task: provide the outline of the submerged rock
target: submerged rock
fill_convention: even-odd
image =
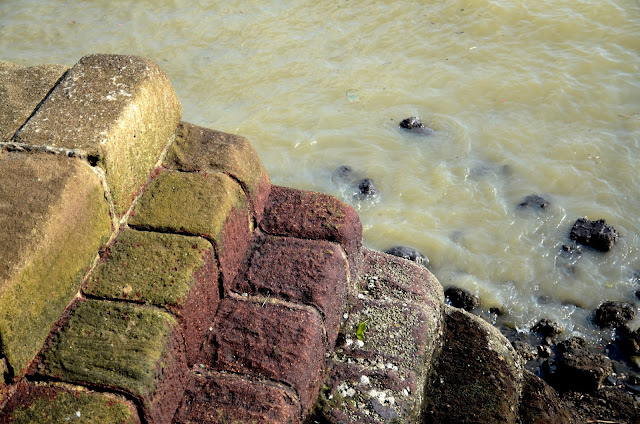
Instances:
[[[399,127],[407,130],[413,133],[423,135],[430,135],[434,133],[434,130],[426,126],[422,123],[418,117],[409,117],[400,122]]]
[[[580,218],[575,223],[570,232],[570,238],[581,244],[592,247],[600,251],[605,252],[611,250],[618,237],[618,232],[603,219],[592,221],[586,218]]]
[[[544,337],[552,337],[562,333],[562,329],[558,323],[549,319],[543,318],[536,323],[531,329],[532,332],[542,335]]]
[[[525,208],[533,210],[542,210],[546,209],[549,205],[548,201],[542,197],[538,195],[530,195],[525,197],[524,201],[518,205],[521,208]]]
[[[563,267],[570,272],[574,272],[576,264],[582,255],[582,250],[576,245],[568,245],[564,244],[566,245],[562,245],[560,253],[556,257],[556,267]]]
[[[594,323],[601,327],[620,327],[635,317],[636,313],[636,308],[631,303],[623,302],[607,301],[600,305],[595,312]]]
[[[404,246],[394,246],[384,251],[385,253],[403,258],[409,260],[413,261],[426,267],[429,267],[430,262],[427,256],[423,255],[422,253],[415,249],[410,247]]]
[[[349,177],[352,175],[353,171],[352,167],[348,165],[341,165],[333,172],[332,177],[334,177],[338,179],[344,179]]]
[[[479,305],[479,298],[470,292],[459,288],[453,287],[449,287],[444,294],[449,300],[452,306],[463,309],[467,311],[470,311]]]

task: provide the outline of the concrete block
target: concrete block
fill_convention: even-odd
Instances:
[[[213,130],[187,123],[181,122],[176,131],[176,138],[170,149],[163,165],[173,170],[188,171],[219,172],[227,174],[240,183],[247,197],[253,215],[258,223],[262,219],[263,211],[271,188],[270,179],[257,154],[250,142],[244,137]]]
[[[33,373],[67,382],[125,392],[136,398],[144,413],[144,419],[151,423],[170,423],[183,395],[187,370],[184,354],[184,347],[176,319],[169,314],[156,309],[125,303],[91,300],[78,302],[73,308],[66,323],[52,338],[40,361],[34,368]]]
[[[219,272],[212,245],[203,238],[161,233],[147,232],[125,229],[118,236],[104,251],[97,266],[87,280],[82,292],[92,297],[119,300],[126,300],[164,307],[176,315],[181,325],[186,346],[187,363],[192,364],[197,361],[199,351],[212,323],[218,306],[220,294],[218,278]]]
[[[329,348],[333,349],[345,308],[345,303],[348,280],[348,265],[342,249],[337,244],[322,240],[304,240],[288,237],[277,237],[269,236],[263,244],[254,252],[249,261],[250,267],[245,278],[236,279],[235,291],[254,295],[271,296],[287,301],[315,306],[323,316],[327,332]]]
[[[170,144],[181,115],[181,106],[165,73],[154,62],[133,56],[93,54],[84,57],[71,68],[33,116],[15,136],[14,141],[36,146],[48,146],[73,150],[87,156],[89,160],[104,169],[115,207],[116,212],[121,215],[128,210],[135,196],[145,182],[164,149]]]
[[[98,393],[79,387],[64,387],[41,383],[24,383],[19,383],[16,391],[0,414],[0,423],[29,424],[37,423],[42,424],[53,424],[69,422],[99,423],[140,424],[135,405],[128,401],[112,394]]]
[[[315,401],[324,375],[326,346],[323,324],[319,313],[313,308],[293,308],[275,300],[256,302],[226,298],[221,301],[215,323],[210,345],[211,353],[208,365],[218,370],[263,377],[283,382],[291,386],[298,394],[303,411],[307,411]]]
[[[263,231],[270,234],[317,240],[327,240],[340,244],[346,252],[350,268],[350,277],[354,279],[361,263],[362,227],[359,217],[352,207],[327,194],[305,191],[273,185],[265,209],[264,217],[260,225]]]
[[[197,368],[191,374],[182,404],[174,418],[173,424],[210,424],[233,423],[296,424],[300,422],[300,406],[295,393],[292,389],[284,385],[269,381],[257,381],[241,375],[214,372]]]
[[[69,69],[65,66],[52,64],[46,64],[29,67],[24,67],[5,61],[0,61],[0,107],[0,142],[8,142],[17,131],[28,119],[61,77]]]
[[[211,241],[214,245],[219,258],[221,270],[225,280],[232,281],[247,251],[252,235],[252,230],[245,196],[239,184],[225,174],[217,173],[162,171],[151,180],[129,218],[129,225],[133,227],[148,230],[201,236]]]
[[[41,348],[52,327],[79,289],[82,280],[111,233],[111,221],[101,182],[88,164],[78,159],[48,154],[31,154],[0,151],[0,261],[0,335],[2,355],[6,357],[12,375],[18,378],[24,374],[28,365]]]

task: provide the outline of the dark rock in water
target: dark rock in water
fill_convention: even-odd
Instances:
[[[586,349],[586,343],[580,338],[575,337],[560,343],[556,347],[556,369],[554,377],[554,381],[557,387],[561,390],[570,390],[582,392],[593,392],[599,389],[603,381],[612,371],[611,360],[604,355],[591,352]]]
[[[477,296],[468,291],[459,288],[453,287],[449,287],[444,294],[449,300],[452,306],[463,309],[467,311],[470,311],[479,305],[479,300]]]
[[[519,207],[524,208],[535,210],[542,210],[546,209],[549,205],[548,201],[542,197],[538,195],[530,195],[525,198],[523,202],[518,205]]]
[[[415,117],[409,117],[400,122],[399,127],[407,130],[413,133],[423,135],[429,135],[435,132],[432,128],[427,127],[421,122],[419,118]]]
[[[430,262],[427,256],[423,255],[422,253],[415,249],[410,247],[402,246],[395,246],[388,249],[383,253],[385,253],[400,257],[409,260],[413,261],[426,267],[429,267]]]
[[[628,326],[624,325],[618,329],[618,334],[620,338],[622,347],[626,353],[630,356],[640,356],[640,328],[634,331],[629,328]]]
[[[358,189],[360,193],[361,194],[366,197],[370,197],[375,196],[378,192],[373,180],[369,178],[365,178],[360,181],[358,185]]]
[[[581,244],[592,247],[603,252],[609,251],[617,240],[618,236],[618,232],[603,219],[595,221],[591,221],[586,218],[580,218],[575,223],[570,232],[570,238]]]
[[[601,327],[620,327],[635,317],[636,313],[636,308],[631,303],[623,302],[607,301],[600,305],[595,312],[594,323]]]
[[[635,293],[636,296],[639,300],[640,298],[640,290],[637,290]]]
[[[497,307],[490,307],[489,309],[489,313],[494,314],[499,316],[502,315],[502,311]]]
[[[535,348],[530,344],[526,342],[520,340],[516,340],[511,342],[512,345],[516,351],[524,360],[529,361],[535,359],[537,356],[537,352]]]
[[[353,170],[351,166],[347,165],[341,165],[333,172],[333,176],[334,176],[340,179],[344,179],[350,177],[353,172]]]
[[[576,245],[568,245],[564,244],[566,245],[562,245],[560,253],[556,258],[556,267],[565,267],[568,271],[573,272],[576,264],[582,255],[582,250]]]
[[[544,318],[536,323],[531,329],[532,332],[542,335],[544,337],[552,337],[561,333],[562,333],[562,329],[557,322]]]

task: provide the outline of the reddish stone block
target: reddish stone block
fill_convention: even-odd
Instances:
[[[327,194],[305,191],[279,186],[272,186],[261,225],[262,230],[269,234],[289,236],[306,239],[325,240],[339,243],[346,252],[350,268],[350,277],[354,277],[358,271],[361,260],[362,234],[362,227],[359,217],[352,207]]]
[[[267,381],[253,381],[245,376],[215,372],[196,368],[191,373],[181,406],[174,417],[173,424],[247,423],[280,424],[292,424],[300,422],[300,404],[294,391],[286,386],[278,383]]]
[[[315,309],[308,307],[296,307],[274,299],[268,299],[257,302],[249,300],[241,300],[234,297],[221,300],[212,333],[210,364],[215,369],[250,375],[267,377],[288,384],[295,389],[299,397],[303,412],[308,410],[315,402],[324,375],[326,346],[325,341],[325,333],[320,315]]]
[[[348,265],[342,249],[336,244],[323,240],[304,240],[288,237],[267,237],[266,241],[254,252],[249,261],[250,265],[246,278],[237,278],[233,290],[254,295],[270,296],[287,301],[315,306],[324,318],[329,348],[333,349],[345,308],[345,298],[348,282]]]

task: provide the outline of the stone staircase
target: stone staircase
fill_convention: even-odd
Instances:
[[[251,144],[244,138],[180,122],[181,106],[165,74],[151,61],[131,56],[89,55],[70,69],[54,64],[26,68],[0,61],[0,309],[0,423],[65,422],[122,423],[502,423],[571,423],[571,418],[561,406],[551,412],[543,405],[557,405],[554,391],[523,369],[520,359],[503,335],[481,319],[445,305],[442,288],[428,269],[409,261],[363,248],[361,223],[353,208],[328,195],[273,185]]]

